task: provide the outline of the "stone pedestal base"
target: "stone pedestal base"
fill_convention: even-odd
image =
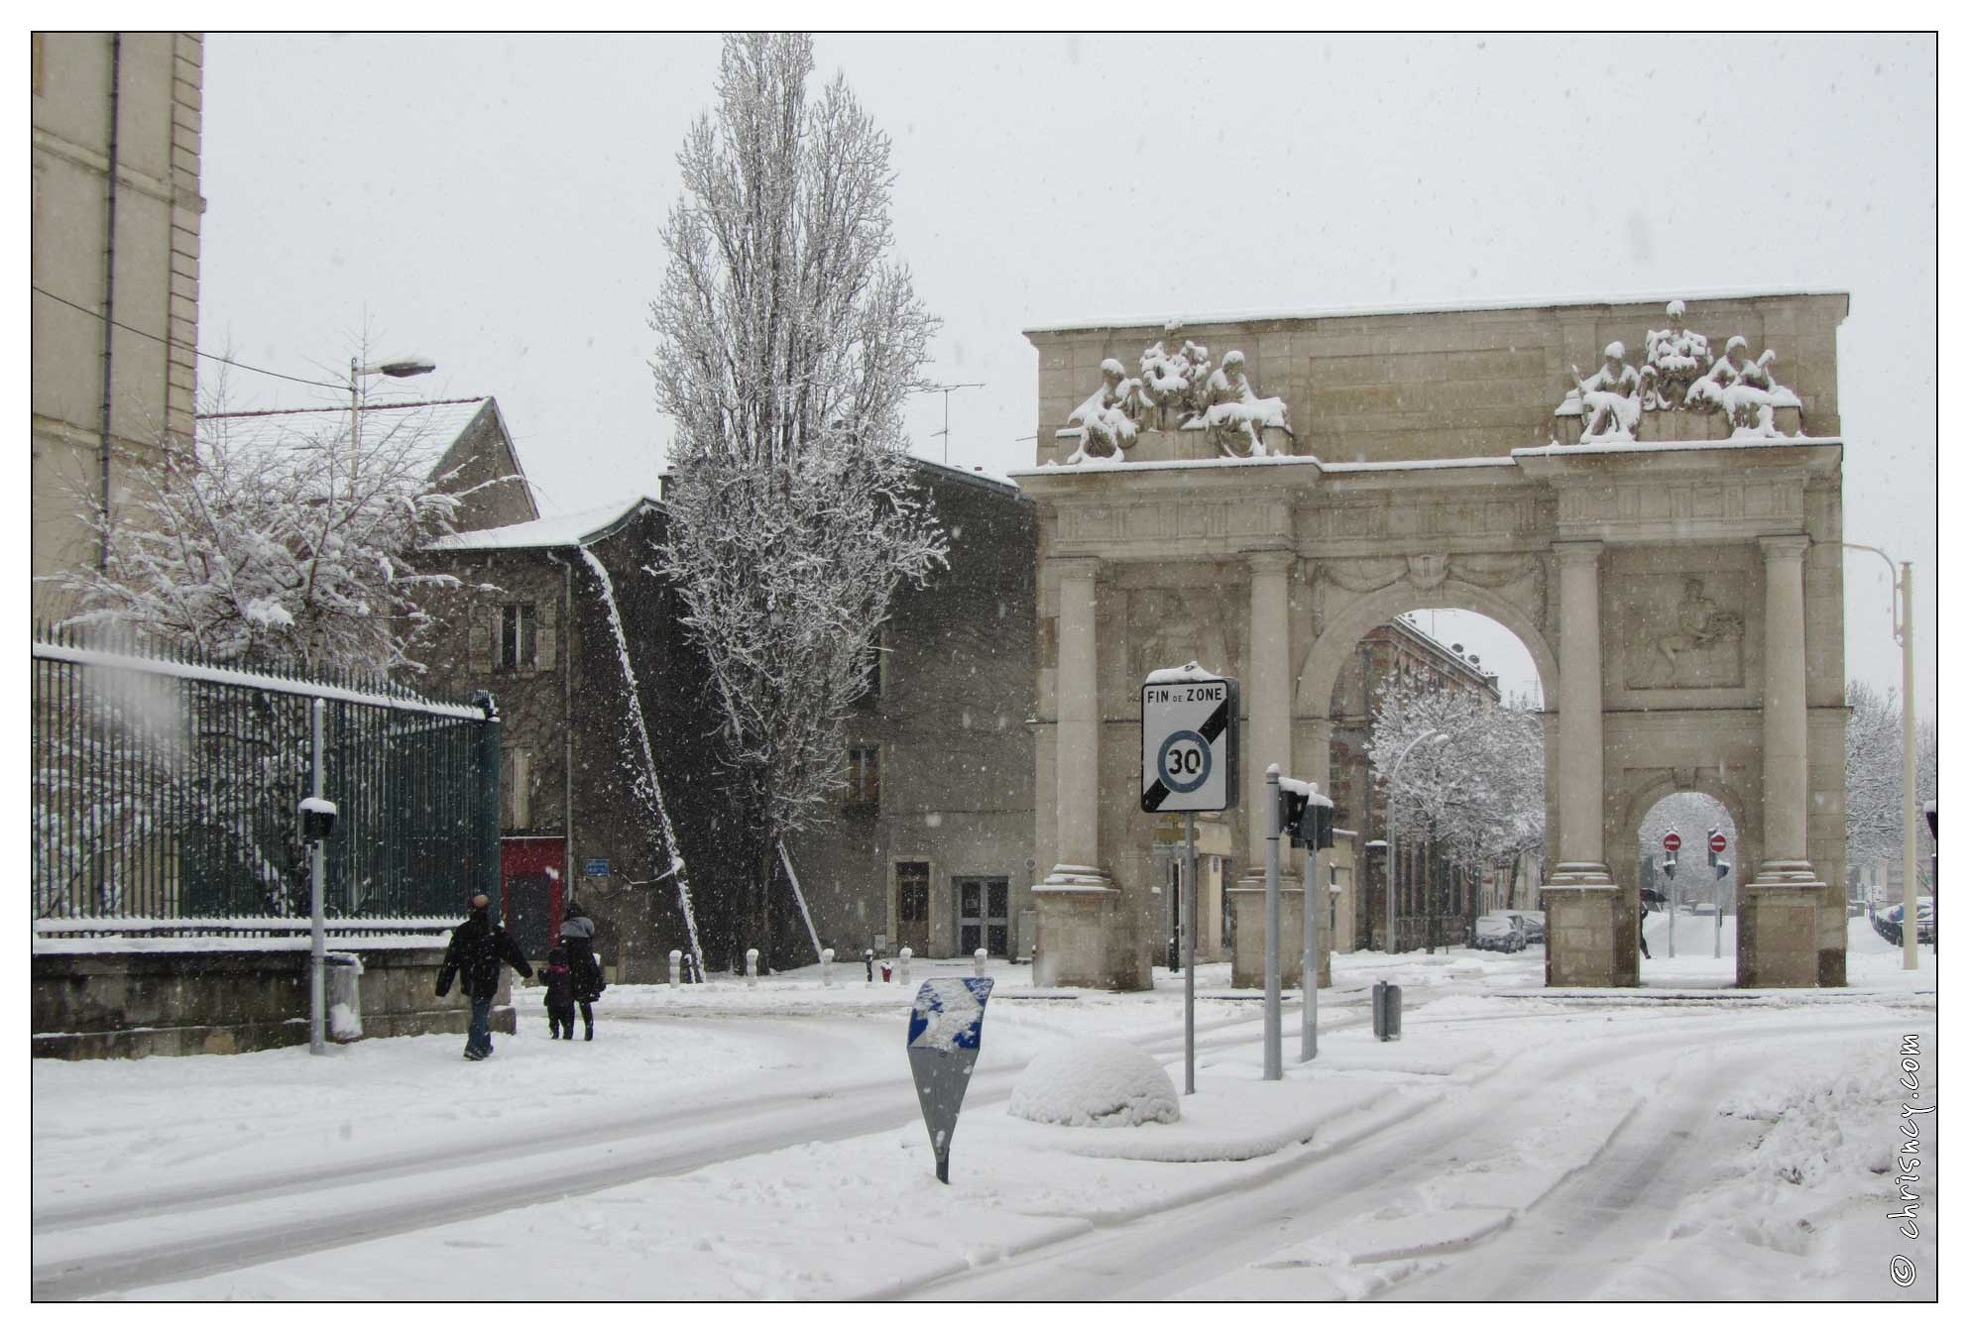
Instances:
[[[1043,882],[1031,887],[1037,927],[1032,959],[1034,986],[1079,986],[1118,990],[1146,990],[1152,985],[1147,955],[1123,919],[1121,891],[1096,868],[1059,866]]]
[[[1263,988],[1265,981],[1265,891],[1262,884],[1239,883],[1227,890],[1232,900],[1233,933],[1232,986],[1238,988]],[[1301,985],[1304,919],[1304,894],[1298,884],[1284,883],[1280,892],[1280,946],[1281,988],[1295,988]],[[1331,986],[1331,942],[1322,937],[1318,969],[1318,984],[1323,987]]]
[[[1540,888],[1547,918],[1546,985],[1557,987],[1611,987],[1639,985],[1639,904],[1613,884],[1603,868],[1561,863],[1555,879]]]
[[[1737,944],[1737,984],[1741,987],[1810,987],[1822,985],[1819,915],[1826,896],[1826,886],[1815,879],[1806,863],[1764,863],[1756,880],[1740,889]],[[1843,984],[1843,956],[1837,980],[1827,985]]]

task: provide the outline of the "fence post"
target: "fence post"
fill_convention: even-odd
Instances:
[[[501,887],[500,842],[501,722],[495,699],[489,692],[479,691],[472,699],[485,713],[478,740],[477,847],[474,861],[475,873],[471,893],[484,893],[497,905],[500,901]]]

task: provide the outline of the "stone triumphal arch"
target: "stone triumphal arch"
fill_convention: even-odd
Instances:
[[[1266,766],[1328,784],[1334,682],[1362,634],[1413,607],[1462,607],[1501,622],[1527,646],[1542,680],[1546,707],[1548,984],[1636,985],[1638,902],[1630,850],[1647,807],[1666,790],[1704,790],[1724,801],[1738,822],[1743,877],[1737,976],[1742,985],[1844,984],[1842,513],[1835,335],[1849,303],[1843,294],[1761,294],[1682,301],[1406,311],[1029,330],[1040,357],[1038,466],[1016,475],[1041,516],[1036,801],[1037,982],[1145,988],[1167,918],[1150,877],[1160,818],[1139,811],[1138,684],[1147,670],[1192,660],[1242,680],[1244,792],[1262,792]],[[1265,829],[1250,797],[1214,829],[1249,884],[1262,874]]]

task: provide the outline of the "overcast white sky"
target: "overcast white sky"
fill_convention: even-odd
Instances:
[[[1846,454],[1846,536],[1917,562],[1922,714],[1933,717],[1936,621],[1937,44],[1929,37],[820,36],[819,74],[841,69],[894,143],[896,247],[943,326],[932,376],[986,384],[950,395],[950,462],[1002,471],[1032,464],[1037,363],[1022,328],[1090,318],[1749,290],[1845,289],[1853,300],[1838,348]],[[646,313],[665,261],[657,233],[680,188],[673,156],[691,119],[712,104],[718,42],[714,36],[212,36],[206,40],[201,321],[202,348],[296,375],[336,379],[367,329],[377,352],[420,351],[441,368],[414,386],[432,396],[495,394],[548,511],[582,508],[652,487],[669,429],[652,404]],[[1886,569],[1876,556],[1848,557],[1848,674],[1898,688]],[[233,372],[233,407],[333,402],[331,392]],[[943,458],[943,398],[926,396],[909,417],[917,453]],[[1506,652],[1462,635],[1518,689]]]

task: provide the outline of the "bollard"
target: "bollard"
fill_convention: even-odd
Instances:
[[[820,955],[821,971],[821,982],[824,987],[832,987],[831,970],[835,955],[835,951],[830,947],[822,950]]]
[[[748,948],[745,955],[746,963],[746,981],[749,986],[756,985],[758,974],[758,966],[759,950],[755,948]]]
[[[980,947],[974,951],[974,976],[982,978],[986,975],[986,960],[988,956],[986,948]]]
[[[1399,1040],[1401,1024],[1401,987],[1384,981],[1375,983],[1372,992],[1373,1028],[1374,1036],[1383,1041]]]
[[[873,962],[875,957],[873,948],[864,949],[864,960],[866,972],[866,980],[865,985],[872,986],[874,978]]]
[[[898,952],[898,981],[906,986],[910,979],[910,964],[913,954],[910,947],[904,946]]]
[[[668,954],[669,967],[669,985],[674,988],[680,985],[682,951],[677,949],[672,949]]]

